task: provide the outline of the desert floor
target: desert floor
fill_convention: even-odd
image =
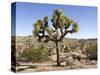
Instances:
[[[64,70],[77,69],[75,70],[80,69],[87,69],[96,68],[97,66],[97,61],[94,60],[90,61],[77,61],[77,60],[73,63],[75,64],[69,65],[65,65],[66,63],[65,62],[61,63],[61,66],[59,67],[56,66],[56,62],[50,62],[36,63],[24,63],[20,62],[20,66],[17,66],[16,69],[17,72],[35,72],[48,71],[55,71]]]

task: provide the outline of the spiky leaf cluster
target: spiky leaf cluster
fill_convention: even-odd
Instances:
[[[34,26],[33,34],[36,36],[38,36],[38,40],[41,41],[48,42],[49,40],[54,41],[62,41],[62,40],[66,34],[70,33],[74,33],[78,31],[78,27],[77,23],[73,21],[73,20],[66,16],[64,16],[64,15],[60,9],[56,9],[56,11],[55,9],[51,19],[52,25],[47,25],[49,24],[48,21],[49,21],[47,16],[42,19],[44,20],[39,20],[36,22],[35,23],[33,26]],[[45,40],[42,40],[43,39]]]

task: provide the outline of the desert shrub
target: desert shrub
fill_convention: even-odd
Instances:
[[[73,44],[75,45],[72,44],[69,46],[66,45],[64,48],[64,53],[67,53],[71,51],[75,51],[77,49],[77,45]]]
[[[86,49],[87,58],[91,60],[96,59],[97,59],[97,43],[89,43]]]
[[[31,47],[32,48],[27,48],[22,52],[21,56],[28,59],[28,61],[35,62],[41,62],[49,60],[49,52],[47,47],[43,45],[41,45],[41,46],[37,48]]]
[[[72,51],[77,51],[77,49],[78,45],[76,44],[72,44],[70,45],[69,46],[69,51],[74,52]]]
[[[68,46],[65,46],[64,49],[64,53],[68,53],[69,51]]]
[[[80,46],[79,44],[81,52],[84,54],[85,54],[84,48],[87,40],[83,39],[81,39],[79,40]]]
[[[52,48],[48,48],[49,53],[48,51],[49,56],[52,56],[53,52],[53,49]]]

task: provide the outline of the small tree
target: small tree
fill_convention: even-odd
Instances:
[[[87,40],[83,39],[80,39],[79,41],[80,45],[80,49],[83,54],[86,54],[86,50],[85,52],[84,48]]]
[[[42,41],[48,43],[46,42],[50,41],[54,42],[56,46],[57,60],[57,66],[58,66],[62,65],[60,63],[60,59],[59,52],[58,43],[62,41],[66,34],[67,35],[69,33],[73,33],[78,31],[78,26],[76,22],[75,22],[71,19],[66,16],[64,16],[61,10],[57,9],[55,10],[54,11],[54,12],[52,16],[51,23],[52,21],[52,25],[49,25],[48,21],[48,17],[46,15],[46,18],[45,16],[43,20],[39,20],[33,25],[34,27],[33,34],[38,37],[38,41]]]

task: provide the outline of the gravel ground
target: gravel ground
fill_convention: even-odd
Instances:
[[[95,61],[86,61],[88,62],[81,61],[77,61],[77,60],[71,65],[66,65],[66,63],[65,62],[61,63],[63,65],[59,67],[57,67],[55,62],[51,62],[37,63],[24,63],[20,62],[20,66],[17,66],[16,68],[17,72],[35,72],[48,71],[55,71],[64,70],[77,69],[83,69],[96,68],[97,66],[97,62]]]

